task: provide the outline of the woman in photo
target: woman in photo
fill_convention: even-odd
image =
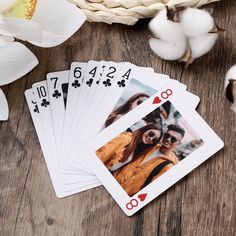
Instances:
[[[111,172],[119,170],[123,166],[132,161],[136,161],[141,155],[149,150],[155,146],[157,149],[162,138],[163,132],[161,128],[154,124],[149,124],[133,132],[124,132],[119,135],[95,152],[102,161]]]
[[[179,161],[178,157],[175,152],[177,148],[181,145],[185,135],[185,130],[180,126],[176,124],[171,124],[167,126],[167,129],[163,136],[162,140],[162,144],[159,148],[155,150],[155,148],[151,149],[141,157],[138,158],[139,162],[136,161],[135,163],[131,162],[125,166],[114,175],[116,179],[129,196],[132,196],[143,188],[148,185],[160,176],[176,165],[177,165]]]
[[[131,97],[122,105],[116,109],[112,112],[111,113],[105,123],[105,127],[107,127],[124,115],[139,105],[147,99],[149,98],[149,95],[145,93],[137,93]]]

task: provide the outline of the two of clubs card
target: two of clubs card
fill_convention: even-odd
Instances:
[[[25,90],[25,95],[56,195],[61,198],[103,185],[127,215],[132,215],[167,189],[223,147],[223,142],[207,124],[195,110],[200,100],[197,96],[187,91],[187,87],[166,75],[157,73],[151,68],[139,67],[127,62],[97,61],[92,60],[87,62],[73,62],[69,70],[49,73],[44,80],[33,84],[31,89]]]

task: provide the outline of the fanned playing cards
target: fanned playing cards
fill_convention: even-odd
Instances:
[[[223,147],[223,142],[207,124],[195,110],[200,100],[197,96],[187,91],[184,85],[166,75],[155,73],[152,68],[139,67],[127,62],[97,61],[92,60],[88,62],[73,62],[69,70],[49,73],[44,80],[33,84],[31,89],[26,90],[25,94],[30,111],[56,195],[60,198],[81,192],[101,185],[105,187],[126,214],[130,216],[147,204]]]

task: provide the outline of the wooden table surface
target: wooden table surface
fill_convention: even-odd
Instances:
[[[186,70],[182,64],[162,61],[156,57],[148,47],[148,38],[147,21],[143,21],[133,27],[118,25],[111,26],[103,24],[85,23],[75,35],[62,45],[51,49],[46,49],[29,46],[39,59],[40,63],[35,69],[23,78],[3,88],[8,100],[10,108],[10,114],[9,121],[0,123],[0,235],[88,235],[169,235],[173,236],[184,235],[230,236],[236,234],[236,212],[235,208],[236,200],[236,165],[235,161],[236,143],[236,115],[231,112],[229,104],[224,97],[224,77],[226,72],[236,61],[236,0],[225,1],[213,4],[215,17],[220,26],[224,27],[227,31],[221,34],[216,46],[209,54],[198,60]],[[201,100],[198,110],[203,117],[216,132],[225,141],[225,148],[219,152],[148,205],[142,210],[132,217],[127,217],[103,187],[101,187],[62,199],[56,198],[47,170],[42,153],[23,93],[35,82],[45,79],[46,72],[68,69],[72,61],[87,61],[91,59],[100,60],[128,61],[138,65],[152,67],[158,72],[165,73],[187,85],[190,91],[200,96]]]

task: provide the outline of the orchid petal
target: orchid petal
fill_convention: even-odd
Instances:
[[[8,9],[14,4],[16,0],[1,0],[0,3],[0,13]]]
[[[15,0],[14,4],[8,9],[7,10],[2,12],[2,13],[5,17],[12,18],[16,18],[32,20],[31,19],[35,11],[35,8],[38,0]]]
[[[63,0],[52,0],[48,1],[42,0],[38,0],[36,7],[35,12],[32,18],[32,21],[36,22],[40,25],[43,32],[43,38],[42,42],[38,42],[31,40],[30,42],[38,46],[45,47],[51,47],[56,46],[62,43],[71,36],[79,29],[86,19],[85,15],[79,10],[79,8],[68,2]]]
[[[0,35],[0,47],[4,46],[12,42],[14,42],[14,38],[12,37]]]
[[[3,85],[10,83],[23,76],[33,69],[38,63],[38,61],[34,54],[27,48],[22,44],[17,42],[13,42],[1,47],[0,48],[0,86]]]
[[[32,41],[30,40],[37,41],[41,41],[42,39],[42,33],[41,28],[39,24],[30,20],[25,19],[11,18],[0,16],[0,34],[16,37],[17,38],[23,40]]]
[[[2,90],[0,88],[0,119],[1,121],[5,120],[4,121],[8,119],[9,114],[9,110],[7,101],[5,96]]]

